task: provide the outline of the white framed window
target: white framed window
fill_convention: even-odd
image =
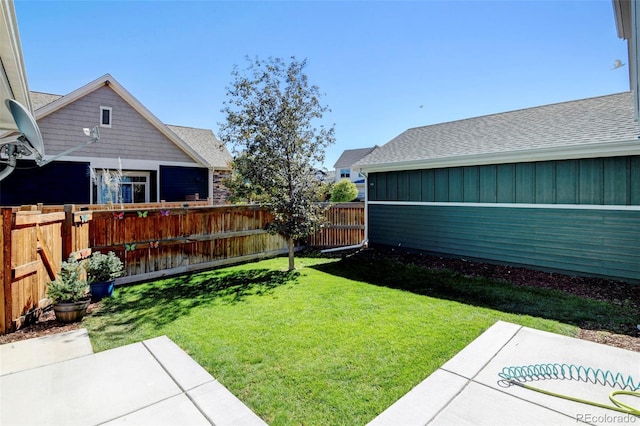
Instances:
[[[350,169],[346,168],[348,169],[340,169],[340,178],[350,178]]]
[[[100,127],[106,127],[110,128],[112,124],[112,107],[100,106]]]
[[[97,204],[107,204],[111,203],[115,204],[124,203],[148,203],[150,200],[150,172],[124,171],[122,173],[115,171],[104,170],[101,172],[97,173],[97,185],[95,182],[93,189],[94,195],[94,199]]]

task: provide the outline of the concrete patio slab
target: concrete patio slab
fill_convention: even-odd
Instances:
[[[640,422],[640,417],[552,396],[514,385],[508,385],[499,375],[505,367],[523,367],[540,364],[563,363],[610,370],[627,378],[632,377],[637,385],[640,380],[640,353],[621,349],[502,322],[497,322],[453,358],[372,421],[370,426],[391,425],[501,425],[574,424],[578,423],[601,424]],[[527,384],[549,391],[610,405],[609,395],[613,388],[603,383],[593,383],[587,380],[543,378],[528,381]],[[622,401],[637,407],[637,400],[628,397]]]
[[[161,336],[156,338],[143,341],[144,345],[149,351],[167,371],[167,372],[180,387],[183,391],[187,391],[203,384],[211,382],[212,376],[201,366],[190,357],[185,357],[186,353],[166,336]]]
[[[83,356],[92,354],[93,350],[86,329],[80,329],[71,331],[0,345],[0,376],[55,363]]]
[[[180,394],[129,414],[123,416],[103,424],[108,426],[123,425],[150,426],[201,425],[206,426],[211,424],[209,420],[195,407],[190,399],[184,394]]]
[[[0,376],[0,425],[96,425],[105,423],[124,424],[211,424],[221,425],[238,423],[213,422],[213,418],[241,418],[247,420],[247,424],[266,424],[221,385],[189,356],[165,336],[86,356]],[[214,386],[216,401],[208,401],[206,392],[198,390],[203,386]],[[226,407],[232,408],[233,414],[215,412]],[[193,399],[187,393],[188,389],[195,393]],[[230,405],[225,401],[237,401]]]
[[[211,381],[188,392],[188,395],[191,399],[206,416],[211,420],[214,425],[231,425],[256,426],[265,425],[266,423],[252,412],[236,397],[227,390],[223,385],[216,381]]]
[[[3,373],[0,377],[0,425],[62,424],[157,425],[266,425],[263,421],[166,336],[159,337],[93,355],[85,329],[72,332],[0,346],[0,359]],[[505,367],[522,367],[540,364],[573,364],[608,370],[640,382],[640,353],[531,329],[504,322],[498,322],[372,421],[369,425],[507,425],[632,424],[640,421],[639,417],[551,396],[506,383],[500,375]],[[546,390],[608,404],[611,387],[583,380],[539,378],[526,383]],[[634,407],[638,400],[620,398]],[[34,398],[38,401],[36,410],[33,404]]]

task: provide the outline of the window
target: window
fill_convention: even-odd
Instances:
[[[141,203],[148,202],[148,180],[147,176],[135,176],[123,176],[121,180],[121,185],[122,203]]]
[[[350,178],[350,169],[340,169],[340,178]]]
[[[112,119],[112,107],[110,107],[100,106],[100,126],[103,127],[111,127]]]
[[[149,192],[150,182],[150,172],[129,172],[125,171],[121,173],[111,170],[104,170],[97,174],[97,184],[93,184],[94,202],[100,204],[139,203],[144,203],[149,202],[150,198]]]

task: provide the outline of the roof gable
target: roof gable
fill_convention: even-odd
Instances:
[[[66,95],[55,98],[56,95],[45,94],[37,92],[32,92],[37,100],[42,103],[40,107],[35,110],[35,116],[36,120],[40,120],[74,102],[103,87],[107,86],[120,96],[129,105],[140,114],[161,133],[170,140],[196,162],[208,167],[213,167],[206,159],[189,144],[180,138],[145,107],[122,86],[109,74],[106,74],[101,77],[81,87]]]
[[[448,166],[513,162],[517,157],[522,161],[534,161],[556,157],[560,159],[572,153],[586,155],[590,149],[601,156],[607,149],[616,150],[620,143],[640,155],[640,144],[637,125],[633,117],[633,95],[630,91],[617,94],[560,103],[414,128],[407,130],[360,161],[355,165],[365,170],[386,167],[420,168],[425,165],[444,167]]]
[[[369,154],[378,147],[374,146],[375,147],[345,150],[334,165],[334,168],[349,167]]]

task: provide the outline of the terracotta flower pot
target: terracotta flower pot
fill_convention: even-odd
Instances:
[[[68,323],[77,321],[81,320],[84,316],[86,312],[90,302],[90,298],[86,298],[76,302],[59,303],[53,304],[53,308],[57,320],[64,323]]]

